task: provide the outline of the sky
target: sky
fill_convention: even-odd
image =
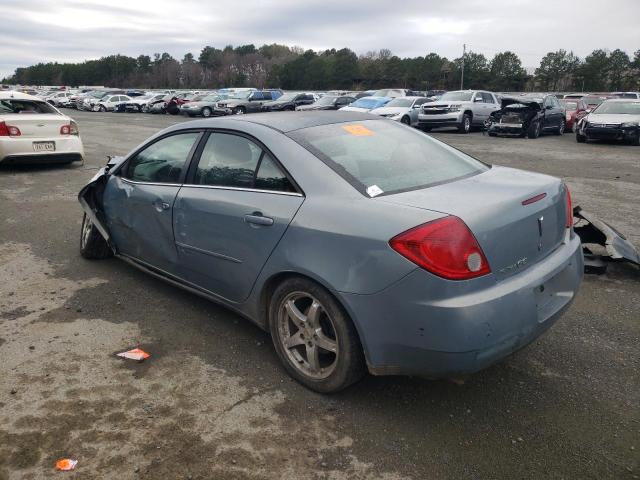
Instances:
[[[10,75],[18,67],[43,62],[76,62],[112,54],[137,55],[167,52],[180,60],[187,51],[197,56],[205,45],[221,48],[227,45],[277,43],[317,50],[347,47],[360,54],[386,47],[400,57],[424,55],[432,51],[450,58],[460,57],[465,42],[468,50],[485,54],[489,59],[498,51],[511,50],[519,55],[524,67],[536,67],[545,53],[563,48],[583,58],[596,48],[613,49],[620,48],[631,55],[640,48],[640,0],[293,0],[48,0],[0,0],[3,21],[0,30],[0,78]]]

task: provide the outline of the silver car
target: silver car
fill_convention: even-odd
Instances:
[[[500,104],[496,96],[492,92],[471,90],[461,90],[444,93],[441,98],[436,101],[424,105],[419,115],[419,128],[429,132],[432,128],[447,127],[453,127],[462,133],[469,133],[474,126],[482,128],[485,122],[492,113],[500,109]]]
[[[370,113],[394,120],[412,126],[417,126],[419,111],[422,104],[430,101],[431,100],[425,97],[406,96],[395,98],[382,107],[371,110]]]
[[[584,143],[588,140],[613,140],[624,141],[636,145],[640,145],[640,100],[626,99],[614,99],[604,101],[586,116],[581,119],[576,128],[576,141],[579,143]]]
[[[160,132],[125,157],[112,159],[78,194],[85,213],[79,250],[84,257],[95,259],[114,255],[158,278],[229,307],[271,333],[275,349],[287,371],[300,383],[319,392],[335,392],[359,380],[366,371],[376,374],[413,374],[437,377],[478,371],[528,344],[553,325],[574,299],[584,274],[581,244],[573,229],[571,203],[567,187],[555,177],[485,164],[431,137],[399,123],[368,114],[323,111],[317,112],[288,112],[221,117],[180,123]]]

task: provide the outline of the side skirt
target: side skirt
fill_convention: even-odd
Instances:
[[[248,320],[257,326],[262,330],[265,330],[264,326],[258,321],[252,318],[242,311],[236,306],[225,299],[211,292],[169,273],[154,267],[133,257],[118,253],[115,256],[136,268],[154,277],[164,281],[172,285],[211,301],[228,309]]]

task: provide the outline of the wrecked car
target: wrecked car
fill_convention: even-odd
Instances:
[[[501,108],[491,114],[485,124],[489,136],[496,136],[500,135],[509,136],[527,137],[533,139],[537,138],[543,133],[551,132],[558,135],[563,135],[566,126],[565,109],[554,95],[523,95],[519,96],[506,96],[501,98]]]
[[[87,259],[102,259],[113,255],[160,279],[224,305],[270,332],[277,354],[290,376],[309,388],[321,392],[335,392],[359,380],[367,370],[376,375],[407,374],[435,378],[479,371],[531,342],[554,324],[574,299],[584,274],[580,240],[573,231],[570,195],[566,185],[555,177],[485,164],[429,136],[394,121],[369,114],[321,111],[260,114],[212,118],[176,124],[156,134],[123,158],[113,158],[78,194],[84,211],[79,252]]]
[[[612,226],[586,211],[579,206],[575,206],[573,210],[574,222],[574,230],[581,240],[585,257],[585,273],[605,273],[607,265],[603,260],[624,261],[640,266],[640,255],[634,246],[625,236]],[[591,245],[598,245],[604,248],[604,252],[599,254],[592,251]]]
[[[624,99],[613,99],[611,100],[606,100],[598,106],[595,110],[590,112],[578,122],[576,133],[576,141],[579,143],[584,143],[588,140],[609,140],[624,141],[636,145],[640,145],[640,100]]]

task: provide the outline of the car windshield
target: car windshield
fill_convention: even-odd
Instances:
[[[387,107],[411,107],[414,101],[413,99],[405,98],[395,98],[385,105]]]
[[[594,113],[599,114],[621,114],[636,115],[640,115],[640,102],[602,102],[594,111]]]
[[[594,107],[601,104],[605,99],[597,97],[584,97],[583,99],[589,107]]]
[[[448,92],[442,95],[439,101],[471,101],[472,96],[474,92],[460,91],[456,91],[452,92]]]
[[[101,98],[106,95],[107,95],[107,93],[102,91],[95,91],[88,94],[88,96],[95,98]]]
[[[383,193],[392,193],[421,188],[454,180],[486,171],[490,167],[457,150],[412,129],[405,128],[393,122],[368,120],[360,122],[332,124],[300,129],[288,135],[316,155],[363,194],[373,196]]]
[[[339,97],[333,96],[325,96],[323,97],[322,97],[313,104],[315,106],[328,106],[333,105],[336,100]]]
[[[0,101],[0,114],[4,113],[7,114],[59,114],[51,105],[46,102],[28,100],[12,99],[4,99]]]
[[[638,98],[637,94],[633,93],[615,93],[612,95],[614,95],[619,98],[635,99]]]
[[[278,102],[283,101],[281,102],[286,102],[295,100],[295,98],[301,94],[297,93],[285,93],[277,99]]]
[[[395,97],[404,95],[404,91],[397,89],[382,89],[374,92],[372,96],[385,97]]]
[[[245,92],[237,92],[228,97],[230,98],[228,99],[236,99],[243,100],[248,99],[252,92],[248,91]]]
[[[577,102],[568,101],[564,101],[560,103],[563,103],[567,111],[568,110],[577,110]]]
[[[201,101],[211,102],[215,102],[219,100],[220,100],[220,96],[216,95],[208,95],[204,97],[203,97]]]
[[[350,107],[362,108],[367,109],[372,109],[384,106],[390,99],[383,97],[364,97],[359,99],[351,104]]]

